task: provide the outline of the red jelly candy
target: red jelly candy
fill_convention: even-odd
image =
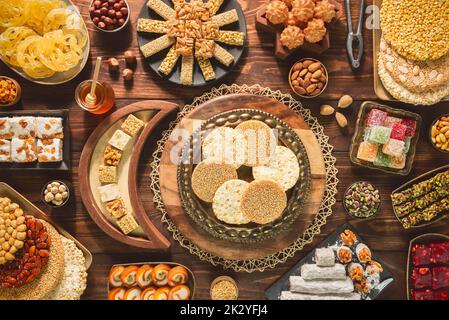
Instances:
[[[423,244],[414,244],[412,248],[413,266],[417,266],[428,265],[430,262],[430,252],[431,252],[429,247]]]
[[[406,133],[407,128],[405,125],[398,123],[394,123],[391,128],[392,128],[391,137],[390,135],[391,139],[394,139],[404,141]]]
[[[417,291],[413,290],[412,293],[412,300],[433,300],[433,295],[432,291],[428,290],[421,291]]]
[[[447,290],[446,289],[442,289],[433,292],[433,300],[449,300],[449,295]]]
[[[416,131],[416,120],[409,118],[404,118],[401,123],[407,127],[405,135],[408,137],[413,137]]]
[[[446,243],[431,243],[429,246],[431,252],[430,261],[434,264],[441,264],[448,263],[449,261],[449,242],[444,242]]]
[[[417,289],[422,289],[426,287],[430,287],[432,283],[432,275],[429,268],[414,268],[412,272],[412,283],[414,288]]]
[[[445,287],[449,287],[449,267],[436,267],[432,268],[432,289],[434,290],[439,289]]]

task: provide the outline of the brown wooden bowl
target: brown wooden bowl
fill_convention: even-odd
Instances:
[[[289,84],[294,93],[302,98],[309,99],[315,98],[321,95],[326,89],[328,85],[329,81],[329,77],[327,69],[324,64],[320,61],[316,59],[312,58],[303,58],[295,62],[291,68],[288,77]],[[313,96],[307,95],[302,95],[295,91],[294,86],[292,83],[291,77],[294,71],[293,69],[297,63],[305,61],[306,60],[311,60],[315,62],[319,62],[323,68],[324,69],[327,80],[324,86],[321,90],[319,94]]]
[[[444,114],[435,119],[432,123],[429,129],[429,138],[430,142],[434,149],[440,152],[444,153],[449,154],[449,152],[448,150],[444,150],[437,147],[435,143],[433,143],[432,138],[432,128],[436,123],[438,121],[443,117],[449,117],[449,114]]]
[[[144,207],[139,195],[137,182],[139,161],[146,141],[150,138],[156,126],[168,116],[172,112],[178,109],[178,105],[173,103],[155,100],[153,101],[141,101],[122,108],[108,116],[94,131],[86,142],[81,155],[79,167],[79,176],[82,200],[89,214],[96,224],[107,234],[116,240],[134,247],[157,250],[166,250],[171,246],[170,242],[156,227],[151,220]],[[110,127],[129,115],[132,114],[147,111],[149,112],[154,111],[155,113],[146,125],[136,140],[129,162],[128,183],[128,194],[132,209],[139,224],[148,238],[126,235],[124,234],[109,221],[98,205],[91,188],[90,179],[90,173],[91,161],[97,144]],[[151,212],[157,211],[152,202]]]
[[[329,2],[335,6],[336,10],[336,16],[334,20],[325,27],[329,30],[328,31],[322,41],[315,43],[310,43],[306,42],[300,47],[291,50],[283,46],[280,40],[280,36],[283,30],[283,26],[270,23],[266,17],[266,12],[267,4],[260,7],[256,14],[255,18],[256,26],[262,30],[275,34],[275,51],[274,53],[276,57],[283,60],[288,58],[291,55],[299,51],[301,51],[313,54],[321,54],[330,48],[330,44],[329,27],[333,25],[337,21],[341,19],[343,15],[343,7],[338,1],[334,0],[329,0]]]
[[[5,76],[0,76],[0,80],[9,80],[13,82],[17,89],[17,94],[14,100],[9,103],[5,104],[1,104],[0,102],[0,107],[7,107],[12,106],[18,103],[21,98],[22,94],[22,90],[20,85],[15,79]]]
[[[223,281],[228,281],[232,283],[235,286],[237,293],[236,301],[237,299],[238,301],[239,291],[236,281],[232,278],[228,276],[220,276],[216,278],[215,278],[212,282],[210,286],[210,296],[212,300],[212,289],[218,282]]]

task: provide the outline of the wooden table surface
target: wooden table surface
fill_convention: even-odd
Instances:
[[[209,90],[212,86],[192,89],[175,86],[159,78],[146,67],[137,47],[135,27],[138,13],[146,0],[129,0],[132,14],[130,26],[119,34],[106,34],[96,31],[88,16],[89,0],[75,0],[88,26],[91,38],[91,54],[89,63],[79,76],[67,84],[52,87],[37,85],[18,77],[24,91],[21,104],[11,109],[50,109],[69,108],[72,143],[72,170],[68,173],[56,173],[0,172],[0,180],[10,184],[42,209],[47,210],[40,200],[39,193],[46,181],[55,178],[69,179],[75,188],[76,202],[69,211],[51,213],[52,217],[90,249],[94,256],[94,262],[89,272],[88,286],[83,299],[106,299],[107,272],[112,264],[145,261],[173,261],[185,264],[193,270],[197,279],[197,298],[207,299],[209,286],[214,277],[224,274],[232,275],[238,281],[241,299],[263,299],[265,289],[322,240],[344,222],[349,221],[372,249],[382,258],[395,277],[394,283],[381,295],[380,299],[406,299],[405,283],[406,253],[409,242],[414,236],[428,232],[449,233],[449,218],[427,228],[405,232],[394,216],[389,198],[391,191],[407,180],[432,169],[448,163],[448,155],[435,151],[429,143],[427,132],[432,119],[443,113],[449,113],[449,103],[443,103],[433,107],[412,107],[396,103],[390,105],[415,111],[424,117],[423,127],[412,172],[406,177],[390,175],[357,167],[351,164],[348,155],[350,139],[354,130],[355,116],[362,100],[376,100],[373,88],[372,31],[364,28],[365,51],[363,67],[357,72],[353,72],[349,66],[345,48],[347,31],[344,19],[331,30],[331,48],[318,58],[325,63],[330,75],[330,83],[325,93],[317,99],[301,101],[318,116],[319,106],[324,103],[335,104],[343,94],[351,94],[356,101],[350,110],[344,111],[350,121],[347,130],[341,130],[333,118],[319,118],[335,148],[334,154],[337,158],[339,191],[333,213],[328,222],[314,242],[285,263],[263,273],[257,272],[250,274],[229,272],[201,261],[174,242],[169,253],[156,253],[132,248],[117,242],[102,232],[93,222],[81,202],[77,168],[83,145],[95,127],[105,117],[91,115],[77,107],[74,100],[74,89],[79,82],[91,77],[93,60],[100,55],[106,58],[113,56],[123,59],[124,50],[132,49],[139,59],[133,83],[125,84],[121,78],[111,78],[107,71],[107,64],[103,63],[101,80],[112,82],[117,98],[116,109],[134,102],[147,99],[160,99],[172,101],[182,104],[191,102],[193,98]],[[273,40],[271,35],[257,30],[254,23],[256,11],[266,0],[239,0],[246,15],[248,30],[248,39],[246,51],[240,63],[222,82],[228,84],[257,84],[290,93],[287,77],[289,68],[294,61],[280,61],[273,56]],[[344,212],[341,201],[342,193],[350,183],[365,178],[379,187],[383,201],[381,211],[373,220],[361,221],[350,219]],[[143,175],[141,183],[143,201],[150,204],[148,166],[142,163]],[[0,64],[0,73],[18,78],[5,65]],[[353,16],[356,20],[358,8],[353,7]],[[153,220],[159,220],[156,213]]]

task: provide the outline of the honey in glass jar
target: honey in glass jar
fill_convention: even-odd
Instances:
[[[109,111],[113,107],[115,100],[115,95],[112,87],[108,83],[102,82],[104,83],[97,82],[95,90],[96,103],[92,105],[86,102],[86,97],[90,92],[92,84],[92,80],[87,80],[82,82],[77,86],[75,94],[75,99],[78,105],[85,110],[93,114],[103,114]]]

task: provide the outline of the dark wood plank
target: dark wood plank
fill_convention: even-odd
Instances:
[[[431,108],[411,107],[398,103],[390,103],[392,107],[406,108],[423,115],[423,126],[413,170],[408,177],[399,177],[380,173],[357,167],[351,164],[348,157],[350,139],[354,130],[355,116],[362,100],[376,100],[373,88],[372,43],[371,30],[364,28],[365,52],[364,62],[360,71],[354,73],[350,68],[345,49],[347,32],[345,21],[337,24],[331,32],[331,48],[318,58],[324,62],[330,74],[330,83],[325,93],[317,99],[302,101],[317,117],[320,103],[335,104],[341,95],[350,94],[357,100],[351,109],[345,111],[349,121],[348,130],[340,130],[333,118],[318,117],[335,148],[340,181],[334,213],[313,243],[283,264],[274,269],[250,274],[229,272],[201,261],[174,242],[169,253],[160,254],[120,244],[102,232],[90,218],[82,204],[80,195],[82,191],[77,176],[80,155],[84,144],[89,136],[105,116],[93,116],[79,109],[74,102],[74,90],[77,84],[91,75],[93,61],[98,55],[119,57],[123,66],[123,52],[131,48],[139,59],[133,83],[126,86],[121,78],[111,79],[105,62],[102,67],[102,80],[111,82],[117,94],[116,109],[144,99],[172,100],[177,103],[190,103],[194,97],[210,89],[210,87],[191,89],[170,85],[152,73],[145,67],[138,50],[135,34],[135,23],[138,12],[145,1],[130,1],[132,14],[130,27],[121,34],[105,35],[95,30],[88,18],[88,0],[75,0],[81,11],[90,31],[92,44],[90,61],[84,71],[73,81],[57,87],[47,87],[33,84],[23,79],[18,79],[23,89],[23,100],[15,109],[48,109],[69,108],[72,140],[72,170],[68,173],[29,174],[4,171],[0,172],[0,179],[15,188],[43,210],[48,210],[38,197],[43,184],[53,178],[68,179],[73,182],[76,200],[71,211],[51,212],[51,216],[95,254],[84,299],[106,299],[107,274],[111,265],[118,263],[149,261],[173,261],[185,264],[192,269],[197,278],[197,298],[207,299],[210,282],[218,275],[227,274],[233,276],[238,282],[242,299],[263,299],[265,289],[296,262],[340,225],[348,220],[370,246],[376,251],[394,273],[395,281],[379,298],[384,299],[406,299],[405,281],[406,259],[408,244],[412,238],[424,232],[449,233],[449,218],[423,230],[404,231],[394,216],[389,198],[391,191],[409,179],[439,166],[449,163],[448,155],[437,152],[430,145],[426,130],[434,118],[443,113],[449,113],[449,104],[443,103]],[[295,60],[283,61],[277,60],[273,55],[273,36],[255,29],[254,21],[256,11],[266,0],[239,0],[246,14],[249,40],[245,55],[240,63],[223,82],[227,84],[258,84],[291,93],[287,80],[288,70]],[[367,178],[380,189],[383,201],[381,212],[372,220],[367,221],[351,220],[344,212],[341,202],[342,193],[351,182]],[[143,204],[150,204],[149,174],[145,172],[144,180],[149,182],[141,186]],[[0,63],[0,73],[15,77],[14,73]],[[159,221],[159,216],[156,212],[151,218],[165,232]],[[357,17],[358,7],[353,5],[353,16]]]

